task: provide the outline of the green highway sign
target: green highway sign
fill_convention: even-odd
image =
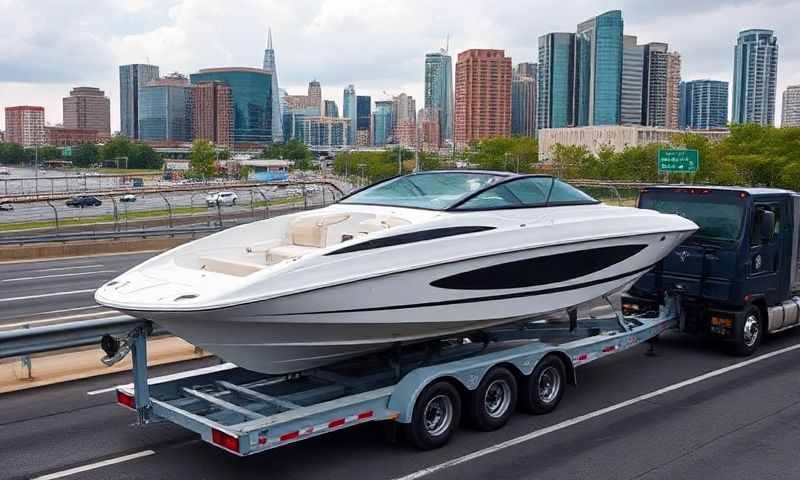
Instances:
[[[663,149],[658,151],[658,168],[659,172],[695,173],[699,168],[699,154],[697,150],[685,149]]]

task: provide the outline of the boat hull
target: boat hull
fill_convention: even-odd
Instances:
[[[449,336],[513,322],[575,306],[622,288],[636,280],[692,232],[668,232],[526,249],[411,269],[226,307],[189,311],[162,311],[126,310],[130,314],[155,321],[171,332],[206,350],[247,369],[272,374],[295,372],[328,364],[350,357],[389,348],[395,344]]]

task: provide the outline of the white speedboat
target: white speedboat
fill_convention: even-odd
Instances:
[[[648,210],[607,206],[553,177],[474,171],[439,171],[397,177],[361,190],[326,208],[279,217],[235,227],[172,249],[139,265],[97,289],[96,302],[159,323],[176,335],[241,367],[265,373],[285,373],[307,369],[397,344],[473,331],[575,306],[614,291],[637,279],[698,228],[694,223],[681,217]]]

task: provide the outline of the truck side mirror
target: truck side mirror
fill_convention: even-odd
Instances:
[[[766,242],[771,240],[774,236],[775,223],[776,219],[775,216],[775,212],[768,210],[761,210],[761,215],[760,234],[762,241]]]

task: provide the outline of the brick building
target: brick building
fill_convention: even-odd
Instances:
[[[25,146],[41,145],[45,143],[46,139],[44,127],[44,107],[38,106],[14,106],[5,108],[5,142],[14,143]]]
[[[101,89],[93,87],[76,87],[70,91],[70,97],[63,97],[63,125],[65,129],[82,129],[95,131],[110,137],[110,100]]]
[[[192,119],[192,138],[210,141],[216,145],[230,147],[232,144],[233,122],[233,104],[231,88],[221,81],[199,82],[193,87],[190,102],[190,107]]]
[[[454,142],[457,148],[465,149],[471,141],[492,137],[508,137],[511,133],[511,100],[512,66],[511,57],[506,57],[503,50],[481,49],[472,49],[460,53],[456,64],[455,89]]]

